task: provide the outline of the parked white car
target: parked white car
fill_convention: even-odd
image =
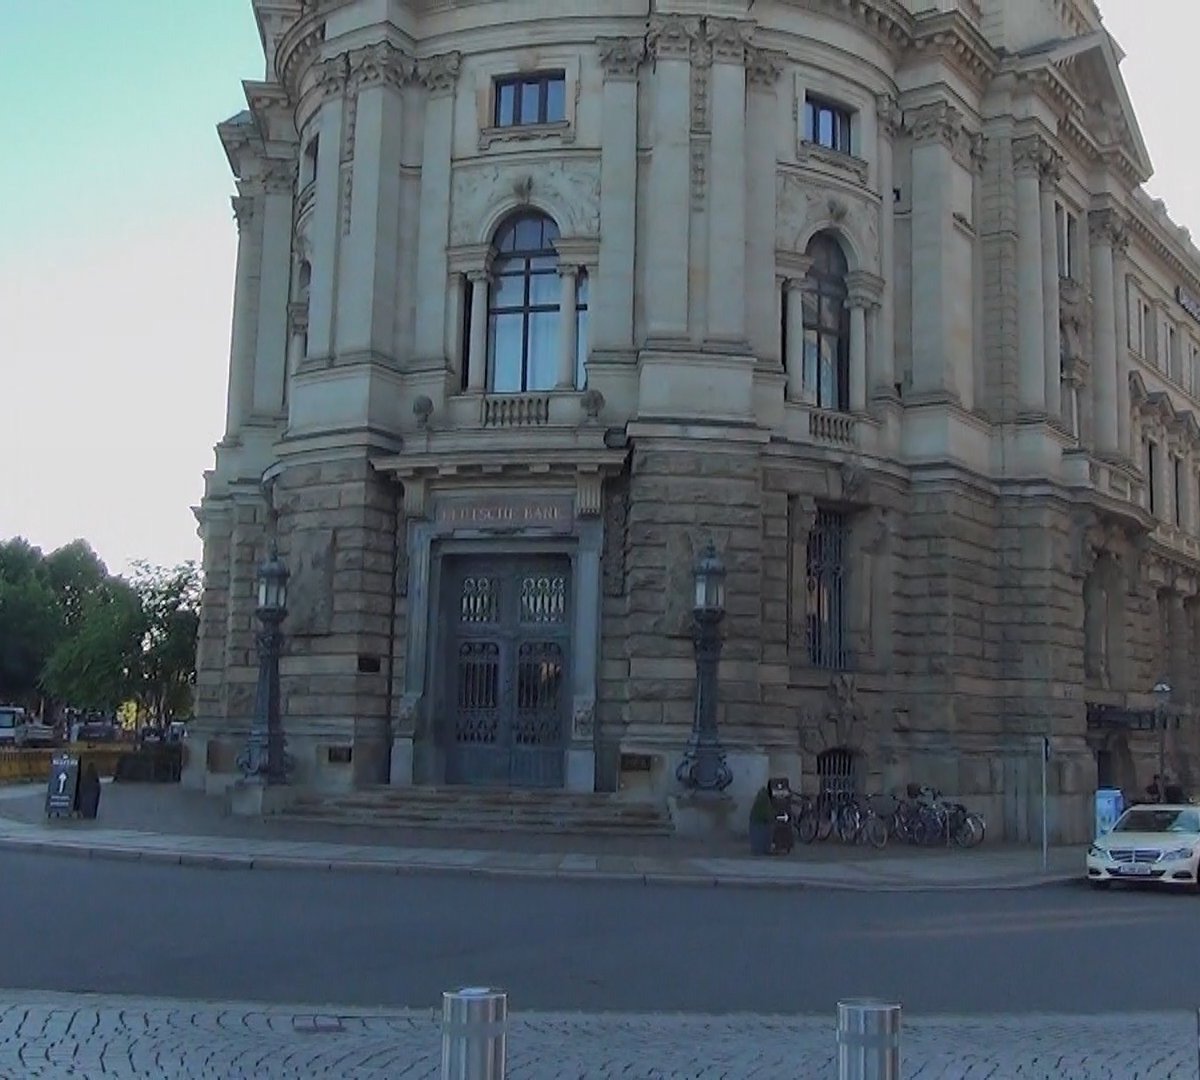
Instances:
[[[1087,856],[1087,877],[1089,884],[1096,888],[1105,888],[1115,881],[1135,881],[1189,887],[1200,892],[1200,808],[1191,805],[1171,804],[1134,805],[1123,813],[1110,832],[1098,838],[1089,848]]]
[[[25,724],[25,712],[23,708],[16,706],[0,705],[0,748],[10,748],[17,745],[17,730]]]

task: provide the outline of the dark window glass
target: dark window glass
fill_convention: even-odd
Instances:
[[[496,81],[494,124],[499,127],[531,125],[559,122],[565,119],[565,74],[560,71],[501,79]]]
[[[1182,473],[1182,463],[1180,458],[1174,456],[1173,460],[1174,518],[1176,526],[1182,526],[1183,522],[1182,507],[1182,494],[1183,490]]]
[[[818,407],[844,411],[848,410],[849,356],[849,310],[847,306],[847,261],[838,240],[827,234],[818,234],[809,244],[807,252],[812,261],[802,306],[805,337],[804,341],[802,382],[805,399]]]
[[[831,670],[840,670],[849,667],[844,618],[845,608],[845,560],[848,549],[848,530],[845,516],[832,511],[820,509],[807,543],[807,646],[809,662],[815,667]]]
[[[499,230],[494,241],[493,281],[489,295],[488,362],[491,391],[501,393],[553,389],[557,377],[560,289],[557,253],[553,245],[559,234],[554,222],[540,214],[525,214],[511,220]]]
[[[577,283],[576,322],[576,387],[580,390],[586,389],[587,383],[586,361],[587,359],[589,322],[588,318],[589,280],[586,272],[580,272]]]
[[[1152,514],[1157,512],[1157,445],[1152,441],[1146,441],[1145,446],[1145,463],[1148,500],[1148,508]]]
[[[806,129],[805,136],[808,141],[829,149],[848,154],[851,153],[851,123],[852,115],[850,111],[833,103],[814,97],[807,97],[806,102]]]

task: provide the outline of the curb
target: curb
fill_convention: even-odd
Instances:
[[[722,876],[705,873],[543,869],[534,867],[459,865],[417,860],[390,862],[381,860],[309,858],[284,855],[242,855],[223,852],[192,852],[168,848],[135,848],[0,835],[0,850],[127,862],[141,862],[203,869],[367,873],[399,875],[416,873],[501,879],[616,883],[788,891],[797,889],[869,893],[1013,891],[1082,882],[1081,874],[1050,873],[1015,879],[979,879],[948,883],[889,879],[855,882],[800,878],[786,880],[755,876]]]

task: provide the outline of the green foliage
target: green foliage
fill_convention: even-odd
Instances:
[[[49,657],[42,675],[43,686],[57,699],[80,708],[113,711],[138,692],[141,674],[141,645],[147,623],[136,592],[120,578],[111,578],[86,596],[75,614],[76,624]]]
[[[200,573],[194,562],[168,568],[136,562],[130,580],[112,575],[86,541],[77,540],[45,556],[21,537],[0,543],[0,701],[29,701],[41,690],[68,706],[111,711],[131,700],[163,723],[190,713],[199,621]]]

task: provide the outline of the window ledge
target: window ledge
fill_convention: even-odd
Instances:
[[[568,120],[542,124],[532,124],[488,127],[481,129],[479,137],[479,149],[487,149],[494,143],[535,141],[554,139],[562,143],[574,142],[574,133]]]
[[[851,154],[837,151],[809,141],[800,139],[797,145],[797,159],[803,165],[826,167],[853,178],[863,185],[867,185],[869,174],[869,166],[868,162]]]

